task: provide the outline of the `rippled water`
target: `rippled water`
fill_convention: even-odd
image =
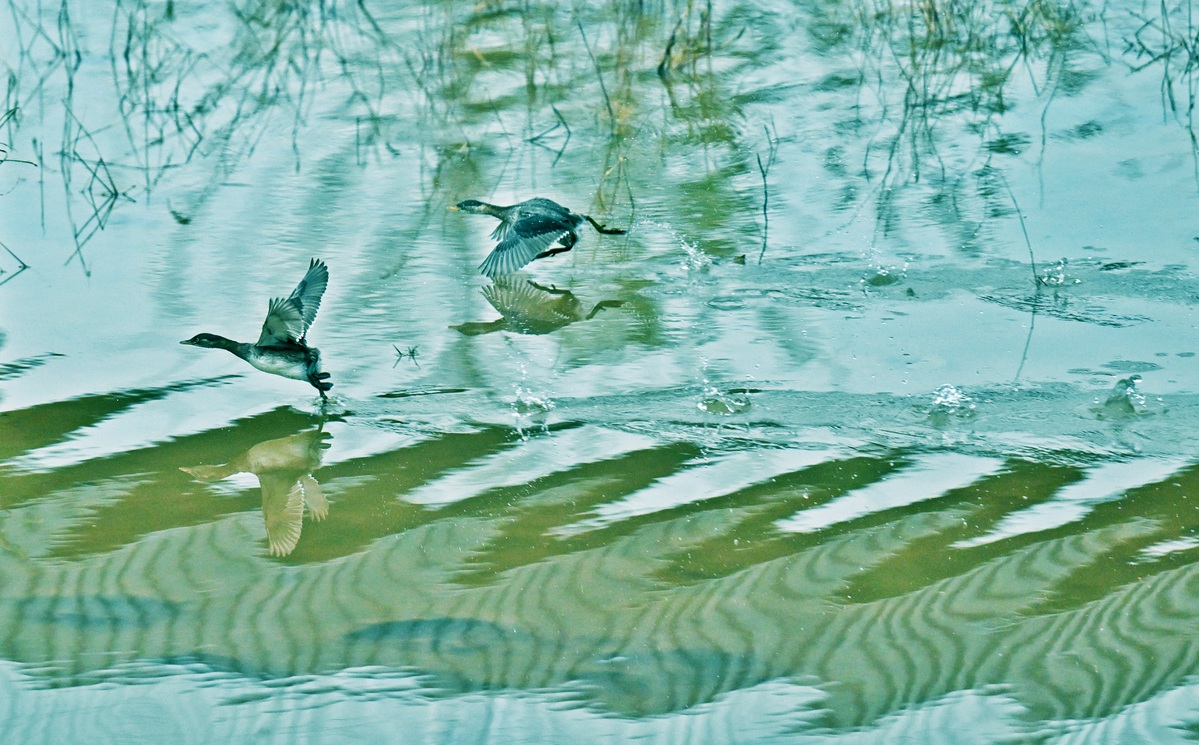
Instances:
[[[1196,33],[1187,3],[843,3],[617,2],[595,7],[524,3],[59,2],[9,1],[0,14],[0,52],[7,71],[0,144],[0,731],[3,742],[626,742],[1190,742],[1199,732],[1199,578],[1196,329],[1199,163],[1194,127]],[[201,330],[253,341],[271,298],[289,293],[314,256],[329,263],[330,285],[310,335],[336,385],[325,407],[307,384],[260,373],[226,353],[178,345]],[[629,234],[583,232],[576,248],[493,284],[477,274],[493,221],[445,209],[468,196],[503,203],[546,195]]]

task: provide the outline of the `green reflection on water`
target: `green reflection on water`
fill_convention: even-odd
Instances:
[[[1158,740],[1194,727],[1193,38],[1187,8],[1032,3],[10,3],[0,117],[0,733],[56,740],[95,718],[115,732],[106,695],[143,682],[160,708],[143,733],[169,740],[172,721],[221,721],[197,739],[229,741],[253,726],[263,740],[327,731],[326,724],[393,725],[431,741]],[[317,339],[339,394],[326,410],[303,393],[242,369],[174,356],[181,326],[254,330],[279,276],[320,255],[332,272]],[[574,250],[487,284],[475,274],[490,229],[445,213],[468,196],[505,203],[544,193],[630,235],[584,235]]]

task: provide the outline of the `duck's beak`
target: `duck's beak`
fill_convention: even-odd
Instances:
[[[459,211],[459,207],[456,205],[450,205],[446,208],[450,211]]]
[[[194,345],[193,341],[189,339],[190,340],[183,340],[179,342],[180,344],[187,345]]]

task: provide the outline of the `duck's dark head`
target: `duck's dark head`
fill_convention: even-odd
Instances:
[[[200,333],[189,339],[181,341],[180,344],[209,348],[223,348],[227,346],[228,340],[217,335],[206,333]]]
[[[488,213],[490,206],[478,200],[472,199],[467,199],[449,207],[450,210],[467,212],[468,213]]]

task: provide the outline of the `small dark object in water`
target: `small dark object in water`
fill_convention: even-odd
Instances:
[[[402,350],[393,343],[393,348],[397,354],[396,363],[397,363],[407,357],[418,367],[421,367],[417,361],[418,351],[418,346],[409,346],[406,351]],[[396,366],[393,363],[393,368]]]
[[[625,230],[605,227],[589,216],[575,213],[557,203],[545,198],[533,198],[513,205],[500,206],[469,199],[452,206],[448,209],[477,214],[488,214],[501,221],[492,234],[492,238],[500,241],[479,267],[481,273],[490,278],[514,272],[534,260],[571,250],[578,240],[577,229],[586,219],[599,233],[611,235],[625,234]],[[560,245],[556,248],[550,248],[555,243]]]
[[[218,335],[202,333],[179,343],[207,348],[226,349],[261,371],[297,380],[306,380],[317,389],[323,400],[327,400],[326,392],[332,388],[329,373],[320,371],[320,351],[307,345],[305,335],[315,318],[328,281],[328,269],[320,259],[312,259],[307,273],[287,299],[277,298],[271,300],[259,339],[255,344],[240,343]]]

